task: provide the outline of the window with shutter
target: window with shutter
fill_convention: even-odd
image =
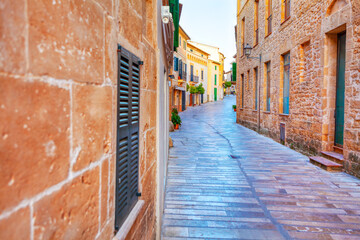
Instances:
[[[115,229],[118,230],[125,220],[135,205],[140,195],[138,192],[138,175],[139,143],[139,129],[140,85],[140,66],[142,63],[139,58],[120,46],[118,48],[118,79],[117,96],[118,100],[117,111],[117,127],[116,172],[116,190],[115,223]]]

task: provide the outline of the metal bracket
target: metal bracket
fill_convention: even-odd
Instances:
[[[137,192],[136,195],[137,197],[141,197],[141,193]]]
[[[144,62],[142,61],[138,61],[139,66],[140,65],[144,65]]]

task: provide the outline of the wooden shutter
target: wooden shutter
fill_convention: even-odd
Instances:
[[[118,50],[118,77],[117,96],[118,100],[117,109],[117,133],[116,166],[116,186],[115,229],[118,230],[136,203],[139,195],[138,190],[138,165],[139,153],[139,125],[140,93],[140,66],[142,63],[137,57],[119,45]]]

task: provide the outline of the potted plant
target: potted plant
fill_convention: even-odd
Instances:
[[[235,113],[236,111],[236,105],[233,105],[233,109]]]
[[[180,116],[177,114],[173,112],[172,115],[171,120],[174,125],[175,129],[179,129],[179,124],[180,126],[182,122]]]

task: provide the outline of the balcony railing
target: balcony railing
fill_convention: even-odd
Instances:
[[[191,79],[190,80],[191,82],[198,83],[199,81],[199,76],[197,76],[191,75]]]

